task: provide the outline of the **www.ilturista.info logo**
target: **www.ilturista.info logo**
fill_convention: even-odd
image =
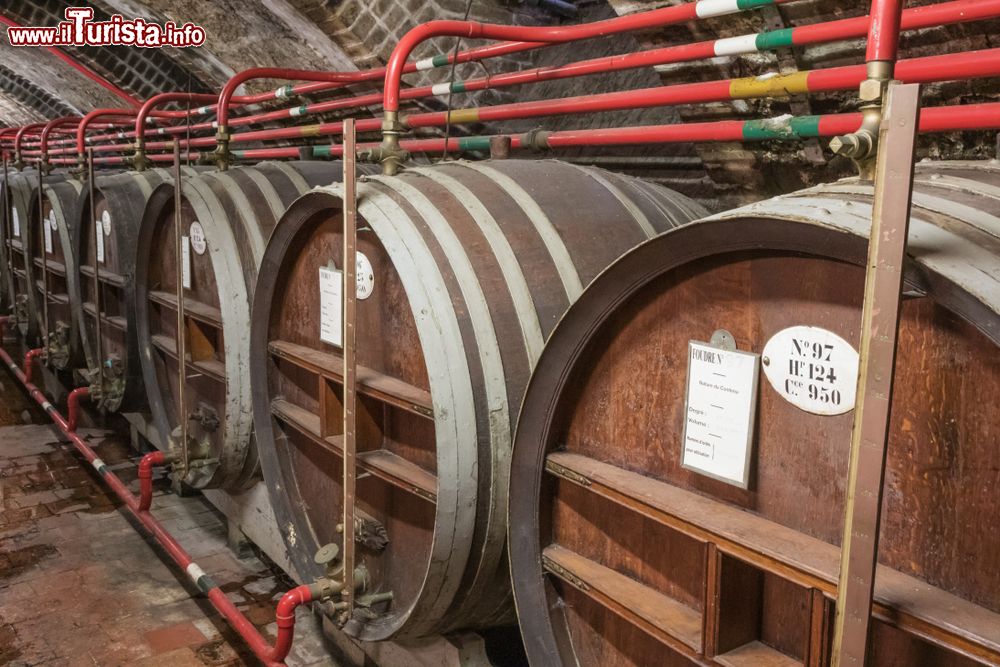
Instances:
[[[92,7],[70,7],[65,9],[65,20],[54,27],[8,27],[8,38],[12,46],[105,46],[112,45],[148,48],[201,46],[205,42],[206,34],[204,28],[189,22],[181,26],[171,21],[162,25],[139,18],[128,20],[120,15],[112,15],[108,21],[93,21],[94,11]]]

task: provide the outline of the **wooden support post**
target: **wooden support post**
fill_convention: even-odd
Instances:
[[[175,347],[177,355],[178,371],[177,416],[180,433],[180,469],[177,477],[180,481],[187,475],[189,468],[189,453],[187,431],[188,416],[186,402],[186,325],[184,311],[185,290],[184,285],[184,271],[185,273],[183,234],[181,229],[182,221],[181,209],[182,205],[182,190],[179,142],[173,141],[173,150],[175,253],[176,269],[175,273],[176,287],[176,338]]]
[[[858,394],[852,437],[832,661],[833,667],[863,667],[867,656],[877,551],[899,321],[902,281],[912,190],[915,141],[919,118],[920,85],[891,84],[889,88],[885,113],[880,127],[872,218],[861,331]]]
[[[3,211],[0,217],[0,245],[3,249],[7,267],[5,267],[10,285],[6,287],[9,295],[14,296],[16,283],[13,272],[13,264],[12,260],[13,246],[9,241],[12,237],[12,231],[8,226],[11,215],[9,193],[9,170],[7,157],[4,153],[3,158]],[[15,305],[12,301],[8,306],[16,313]]]
[[[343,384],[343,567],[344,586],[341,600],[347,604],[342,623],[350,620],[354,606],[355,530],[355,493],[357,473],[356,462],[356,347],[355,330],[357,291],[356,268],[357,236],[356,137],[355,122],[353,118],[344,120],[343,183],[344,188],[343,205],[343,324],[342,347],[344,365]]]
[[[45,242],[48,220],[44,214],[43,163],[39,160],[38,165],[38,212],[41,224],[39,231],[42,235],[39,244],[41,251],[42,262],[43,322],[42,342],[45,353],[43,360],[47,364],[50,340],[49,311],[48,268],[47,257],[47,250]],[[25,248],[26,265],[32,262],[29,248]],[[32,285],[28,285],[29,291],[36,288]],[[26,276],[29,274],[26,266]]]
[[[103,246],[103,241],[100,245],[97,238],[104,234],[101,225],[96,216],[96,198],[94,168],[94,150],[90,146],[87,150],[87,160],[90,209],[91,229],[95,236],[88,242],[94,245],[94,294],[97,374],[96,381],[104,396],[104,364],[102,308],[100,273],[100,258],[98,254],[98,248]]]

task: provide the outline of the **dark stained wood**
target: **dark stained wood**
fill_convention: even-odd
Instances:
[[[776,332],[798,324],[827,328],[858,347],[871,188],[844,180],[670,232],[632,252],[601,275],[570,310],[549,341],[526,395],[513,456],[511,528],[512,570],[522,626],[533,664],[601,665],[604,641],[587,633],[615,632],[564,606],[581,596],[539,572],[538,558],[555,543],[632,579],[673,543],[642,540],[641,516],[688,538],[700,562],[705,658],[716,664],[829,664],[833,598],[838,581],[849,442],[854,415],[820,416],[795,408],[761,378],[748,489],[739,489],[680,467],[688,341],[706,341],[717,328],[731,331],[740,350],[759,352]],[[993,228],[1000,213],[996,168],[919,164],[905,289],[918,296],[903,302],[875,585],[875,639],[868,666],[1000,664],[1000,535],[994,526],[1000,465],[1000,419],[987,398],[1000,393],[1000,243]],[[687,556],[652,589],[674,600],[669,583],[690,568]]]
[[[152,193],[138,236],[139,255],[136,262],[136,308],[140,347],[151,347],[152,356],[141,355],[153,420],[165,440],[183,418],[190,438],[212,463],[192,472],[186,482],[194,487],[245,490],[260,477],[253,435],[246,353],[248,346],[249,308],[256,282],[260,255],[284,208],[309,188],[331,182],[337,175],[337,164],[296,162],[287,164],[263,163],[226,172],[190,172],[183,178],[179,217],[185,236],[197,221],[205,233],[208,250],[201,254],[190,248],[191,287],[179,290],[183,293],[183,338],[196,372],[203,371],[208,382],[187,382],[182,404],[177,389],[178,366],[162,343],[164,338],[177,339],[178,264],[172,184],[163,183]],[[212,413],[215,419],[187,419],[188,415]]]
[[[802,665],[802,663],[759,641],[752,641],[716,658],[716,662],[726,667],[796,667]]]
[[[701,211],[665,205],[678,197],[657,187],[642,189],[632,179],[607,177],[622,198],[643,202],[629,208],[603,182],[603,174],[558,163],[510,160],[502,163],[454,163],[410,170],[397,178],[374,177],[359,186],[358,249],[371,263],[375,277],[374,293],[357,302],[358,461],[393,486],[386,473],[417,482],[410,471],[423,471],[424,481],[413,486],[434,492],[437,502],[436,521],[408,533],[405,543],[392,534],[386,552],[364,560],[380,574],[372,580],[395,593],[390,609],[350,632],[367,641],[389,639],[397,633],[419,636],[512,621],[504,541],[510,435],[532,366],[548,334],[579,290],[611,261],[650,233],[684,222]],[[252,336],[255,416],[264,473],[280,524],[294,526],[296,542],[288,547],[302,573],[316,570],[311,554],[336,532],[342,469],[317,462],[319,456],[337,459],[343,407],[340,349],[320,339],[319,270],[343,268],[341,190],[329,187],[304,196],[289,210],[268,245],[255,298]],[[661,583],[668,559],[690,561],[692,577],[676,576],[670,596],[699,615],[702,595],[701,554],[687,552],[688,538],[651,524],[650,541],[676,540],[678,548],[664,548],[662,561],[629,574]],[[274,413],[277,400],[292,403],[314,415],[311,429],[300,429]],[[576,549],[585,539],[581,530],[571,549],[598,563],[600,557]],[[358,485],[359,500],[381,488]],[[431,561],[418,560],[432,548],[438,550]],[[313,452],[317,438],[332,446]],[[404,580],[415,598],[400,594]],[[443,336],[449,349],[436,351]]]
[[[429,392],[364,366],[359,366],[357,370],[357,379],[360,391],[369,396],[425,417],[433,416],[433,406]],[[337,381],[342,381],[342,358],[338,353],[319,350],[281,340],[275,340],[268,343],[272,353],[290,360],[316,373]]]
[[[215,327],[222,327],[222,318],[220,309],[216,307],[192,299],[184,298],[184,305],[185,315]],[[176,310],[177,304],[176,294],[163,291],[151,291],[147,294],[151,301],[167,306],[172,309]]]
[[[359,467],[369,471],[397,487],[409,491],[426,500],[434,501],[437,487],[434,475],[386,449],[361,452],[358,456]],[[272,410],[277,417],[314,441],[335,453],[342,454],[342,435],[326,436],[321,435],[319,416],[292,403],[282,400],[274,400],[272,404]]]

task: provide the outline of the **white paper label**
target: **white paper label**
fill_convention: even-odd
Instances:
[[[202,255],[206,252],[207,246],[207,242],[202,225],[196,221],[190,225],[189,232],[190,242],[196,254]]]
[[[763,350],[764,372],[770,384],[783,398],[802,410],[819,415],[835,415],[847,413],[855,407],[859,360],[858,352],[845,340],[833,332],[821,328],[808,326],[794,326],[778,332],[768,341]]]
[[[689,348],[687,399],[683,441],[682,466],[744,488],[748,485],[751,443],[757,395],[757,380],[759,372],[759,356],[751,353],[723,350],[704,343],[690,341]]]
[[[106,208],[102,213],[100,225],[103,229],[104,236],[110,236],[112,228],[112,222],[111,217],[109,212]]]
[[[374,290],[374,275],[373,268],[369,259],[362,252],[357,252],[356,257],[356,280],[357,284],[356,293],[358,299],[363,300],[371,296]]]
[[[48,255],[53,253],[53,243],[52,232],[56,225],[54,212],[50,212],[49,218],[43,220],[44,238],[45,251]]]
[[[182,236],[181,240],[182,258],[182,284],[185,289],[191,289],[192,285],[190,246],[190,239],[186,236]]]
[[[105,250],[104,235],[102,232],[102,226],[100,223],[95,227],[96,245],[96,253],[98,262],[105,263]]]
[[[342,272],[339,270],[319,267],[320,314],[320,340],[327,343],[338,346],[342,346],[342,330],[343,322],[342,301],[343,297]]]
[[[13,236],[17,237],[19,238],[21,234],[20,229],[20,224],[18,212],[16,208],[12,208],[11,211],[12,215],[13,231]]]

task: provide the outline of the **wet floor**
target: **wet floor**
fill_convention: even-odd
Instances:
[[[23,392],[7,370],[0,371],[0,665],[29,666],[229,667],[261,664],[245,650],[223,620],[155,544],[136,529],[126,511],[68,443],[61,443],[40,409]],[[257,627],[273,640],[275,603],[292,584],[253,552],[236,555],[227,545],[224,519],[201,496],[183,497],[171,494],[162,479],[153,502],[153,512]],[[136,492],[136,454],[125,439],[109,431],[92,429],[85,432],[101,458]],[[314,619],[304,608],[299,613],[294,646],[288,667],[333,665]]]

